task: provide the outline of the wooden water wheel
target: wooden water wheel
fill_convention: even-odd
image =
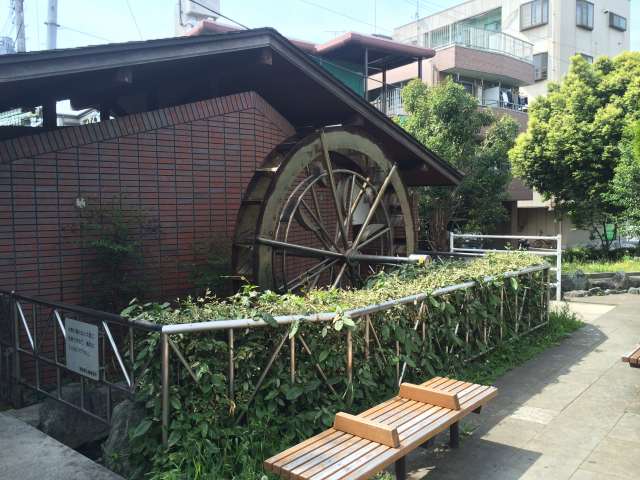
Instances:
[[[368,276],[386,264],[397,263],[414,251],[415,235],[413,215],[408,193],[397,169],[377,143],[360,129],[352,127],[331,127],[302,138],[293,138],[275,148],[252,178],[239,211],[232,260],[235,274],[262,287],[284,292],[320,286],[348,287],[359,285]]]

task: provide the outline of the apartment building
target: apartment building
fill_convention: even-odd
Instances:
[[[520,124],[522,129],[526,129],[528,105],[535,97],[546,94],[548,81],[560,81],[569,70],[571,58],[578,54],[590,62],[600,56],[614,56],[630,48],[629,17],[631,0],[470,0],[395,29],[393,37],[396,41],[434,49],[436,56],[421,63],[425,83],[434,84],[448,77],[460,83],[477,98],[480,104],[498,113],[512,115]],[[553,214],[553,206],[516,180],[509,188],[511,220],[504,230],[509,233],[519,235],[555,234],[562,233],[565,246],[589,242],[589,233],[577,230],[568,222],[558,222]],[[387,73],[387,81],[391,87],[384,97],[393,102],[387,109],[396,114],[403,114],[399,99],[399,88],[416,76],[417,66],[413,65]],[[377,87],[379,79],[375,78],[368,83],[374,91]]]

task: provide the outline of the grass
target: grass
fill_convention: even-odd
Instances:
[[[498,378],[553,346],[558,345],[561,341],[584,325],[567,307],[551,312],[548,326],[521,337],[514,341],[506,343],[497,349],[489,353],[484,357],[468,364],[460,371],[456,373],[456,378],[474,383],[487,384],[493,384]]]
[[[551,311],[549,325],[511,342],[505,344],[488,354],[483,358],[470,363],[463,369],[455,373],[455,378],[470,382],[484,384],[494,384],[497,379],[513,369],[538,355],[549,348],[559,344],[572,333],[585,325],[565,306],[562,310]],[[396,478],[387,472],[383,472],[374,478],[378,480],[391,480]]]
[[[625,257],[624,259],[617,261],[605,261],[583,262],[572,262],[564,263],[562,267],[563,272],[572,273],[578,270],[588,273],[613,272],[623,271],[626,272],[640,272],[640,258]]]

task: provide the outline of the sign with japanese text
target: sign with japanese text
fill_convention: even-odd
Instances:
[[[81,375],[95,380],[99,380],[99,336],[98,327],[95,325],[68,318],[65,319],[66,339],[65,344],[67,368]]]

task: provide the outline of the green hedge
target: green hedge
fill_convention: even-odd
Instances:
[[[435,375],[452,373],[469,360],[547,320],[547,282],[545,271],[506,280],[499,275],[540,263],[540,259],[525,253],[494,254],[468,263],[451,262],[405,267],[373,277],[365,288],[356,291],[314,290],[303,296],[273,294],[248,288],[224,301],[210,298],[187,299],[177,310],[164,305],[131,306],[125,314],[164,324],[205,321],[213,319],[260,318],[271,324],[274,315],[339,312],[477,279],[478,286],[372,315],[368,356],[366,360],[365,319],[352,320],[340,314],[332,324],[301,322],[286,328],[273,326],[235,331],[235,397],[229,396],[227,331],[172,336],[200,381],[198,387],[172,355],[170,433],[168,450],[161,446],[159,337],[154,333],[138,342],[136,363],[142,383],[137,399],[147,407],[147,418],[131,432],[133,464],[137,466],[136,477],[150,472],[151,478],[228,478],[253,479],[262,477],[261,462],[271,455],[331,425],[336,411],[358,412],[393,395],[397,389],[397,373],[406,361],[405,381],[423,381]],[[264,365],[287,331],[295,340],[296,375],[291,382],[290,341],[286,341],[252,404],[247,405]],[[353,338],[353,383],[346,381],[347,330]],[[312,352],[312,357],[302,348],[301,336]],[[498,276],[497,280],[487,283],[480,281],[487,276]],[[315,364],[320,365],[328,381],[319,374]],[[245,417],[236,425],[240,413]]]

